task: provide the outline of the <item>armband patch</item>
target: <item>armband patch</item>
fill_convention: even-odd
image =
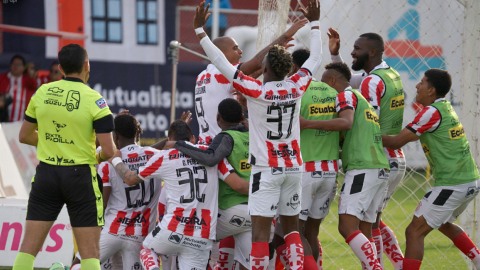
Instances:
[[[101,98],[96,101],[95,102],[97,106],[101,109],[105,108],[106,106],[107,108],[107,104],[104,98]]]

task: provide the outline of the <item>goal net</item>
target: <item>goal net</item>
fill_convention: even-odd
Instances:
[[[345,62],[350,66],[352,60],[350,54],[354,43],[360,34],[368,32],[375,32],[383,35],[386,45],[383,59],[400,73],[404,87],[405,105],[404,126],[410,122],[420,108],[415,102],[416,86],[428,68],[438,68],[447,70],[452,76],[453,86],[447,97],[459,116],[469,140],[472,153],[478,165],[480,164],[480,143],[478,139],[480,132],[478,107],[480,86],[480,1],[474,0],[339,0],[337,1],[321,1],[321,23],[323,54],[322,64],[315,76],[319,79],[324,70],[323,66],[331,62],[328,47],[327,29],[331,27],[339,31],[341,39],[341,54]],[[412,219],[416,206],[423,196],[434,185],[420,142],[411,142],[404,147],[407,164],[407,171],[404,179],[397,189],[383,215],[383,221],[394,231],[403,251],[405,251],[405,229]],[[338,231],[337,198],[331,208],[331,214],[327,216],[321,227],[320,239],[322,244],[325,269],[358,269],[359,262]],[[288,17],[289,24],[301,17],[298,8],[306,6],[307,0],[260,0],[258,26],[257,51],[283,32],[286,28],[279,20],[280,14],[286,14],[284,7],[289,7],[290,13],[282,18]],[[450,240],[437,231],[432,231],[425,240],[425,255],[421,269],[473,269],[470,261],[454,246]],[[478,246],[480,242],[477,223],[480,213],[476,206],[480,201],[478,197],[457,221]],[[297,45],[293,49],[309,46],[309,33],[305,26],[295,37]],[[392,265],[384,255],[385,269],[393,269]],[[343,181],[343,177],[339,177],[339,187]]]

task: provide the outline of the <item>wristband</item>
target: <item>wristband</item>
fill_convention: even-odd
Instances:
[[[198,36],[198,34],[205,33],[204,29],[202,28],[204,27],[200,27],[195,29],[195,32]]]
[[[310,22],[310,26],[313,27],[317,26],[320,27],[320,23],[319,20],[315,20],[317,21],[312,21]]]
[[[122,162],[122,159],[119,157],[115,157],[112,161],[113,166],[116,167],[116,165],[117,165]]]

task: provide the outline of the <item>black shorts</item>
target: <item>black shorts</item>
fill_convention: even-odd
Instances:
[[[64,204],[66,204],[72,227],[91,227],[104,225],[103,208],[103,198],[99,186],[99,180],[94,165],[61,166],[51,165],[41,162],[36,168],[36,172],[29,197],[27,212],[27,220],[47,221],[52,221],[56,220]]]

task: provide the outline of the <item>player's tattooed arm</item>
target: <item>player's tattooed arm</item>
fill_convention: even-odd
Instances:
[[[402,147],[409,142],[415,141],[419,139],[419,137],[415,132],[415,131],[410,129],[406,127],[398,134],[394,136],[388,135],[382,135],[382,138],[383,146],[392,149],[397,149]]]
[[[293,44],[287,44],[293,40],[293,35],[300,29],[305,26],[308,20],[304,19],[296,22],[283,34],[267,46],[260,51],[250,60],[245,62],[241,65],[239,69],[245,74],[251,74],[250,77],[254,77],[254,73],[262,67],[262,62],[265,56],[268,52],[271,47],[275,45],[280,45],[286,48],[293,46]],[[260,76],[261,73],[257,76]]]
[[[144,181],[142,179],[138,176],[137,171],[131,171],[123,162],[116,164],[115,169],[118,174],[127,185],[132,186],[140,183]]]

